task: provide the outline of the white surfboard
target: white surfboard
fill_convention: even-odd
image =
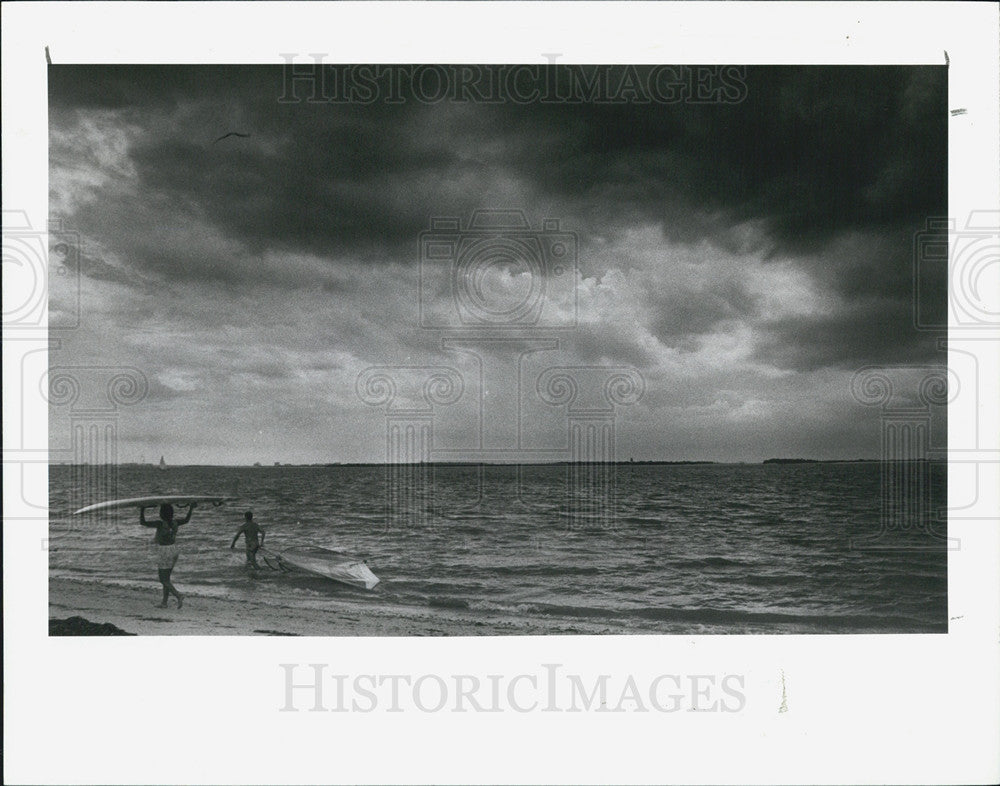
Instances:
[[[200,503],[210,503],[215,507],[235,498],[233,497],[218,495],[165,495],[112,500],[90,505],[75,511],[73,515],[102,511],[107,511],[122,508],[138,508],[158,506],[162,504],[169,504],[181,507],[185,507],[194,502]]]

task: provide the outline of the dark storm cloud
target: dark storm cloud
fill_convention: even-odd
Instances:
[[[759,309],[759,297],[748,291],[740,280],[728,279],[711,286],[674,291],[668,290],[650,294],[650,298],[655,302],[655,316],[650,326],[651,332],[668,346],[684,346],[691,338],[710,332],[723,322],[730,320],[742,320],[754,318]]]
[[[84,254],[79,254],[77,269],[80,274],[94,280],[112,282],[128,286],[136,286],[138,283],[133,276],[123,269],[107,263],[102,259]]]
[[[757,337],[756,358],[780,368],[810,370],[826,366],[852,368],[869,363],[899,363],[942,360],[936,348],[936,336],[915,329],[913,233],[902,228],[862,234],[844,234],[831,241],[822,252],[797,258],[796,265],[809,273],[818,292],[826,294],[830,302],[820,312],[754,322]],[[934,314],[944,308],[946,281],[939,277],[933,282],[935,291],[926,293]]]
[[[746,99],[739,103],[610,104],[421,104],[279,103],[281,68],[174,68],[54,69],[51,89],[54,106],[100,106],[138,115],[144,108],[147,126],[130,150],[145,188],[198,202],[223,229],[252,242],[319,251],[405,240],[424,227],[428,211],[463,212],[478,206],[473,194],[449,192],[448,181],[467,173],[509,168],[539,193],[559,198],[585,220],[652,218],[662,222],[666,236],[686,240],[749,220],[763,221],[776,254],[818,249],[838,232],[896,226],[945,211],[945,69],[937,67],[758,67],[746,69]],[[236,120],[229,106],[239,106],[239,125],[254,138],[210,142]],[[157,125],[155,110],[173,113],[173,123]]]
[[[524,168],[543,188],[574,198],[589,194],[616,199],[606,210],[640,213],[661,220],[666,236],[686,241],[721,232],[744,221],[763,221],[774,254],[790,254],[817,250],[840,232],[922,225],[924,218],[946,212],[946,70],[939,67],[757,67],[747,69],[747,97],[742,103],[560,107],[518,109],[523,123],[563,123],[574,133],[566,139],[542,134],[533,155],[525,154]]]
[[[807,371],[828,367],[857,368],[870,364],[895,364],[926,361],[946,362],[943,353],[936,352],[936,343],[925,335],[900,333],[900,326],[909,325],[912,317],[909,303],[878,298],[869,298],[853,302],[832,314],[794,316],[758,324],[758,339],[755,355],[757,359],[782,368]]]
[[[86,65],[56,65],[48,69],[50,106],[56,109],[67,108],[102,109],[133,111],[152,106],[172,106],[185,97],[197,94],[219,95],[224,89],[227,72],[235,78],[240,78],[237,69],[178,66]]]
[[[190,199],[228,235],[239,238],[255,250],[273,249],[335,254],[346,249],[371,254],[414,238],[427,221],[420,208],[417,179],[421,173],[436,172],[448,163],[442,155],[412,149],[412,143],[402,138],[403,128],[371,127],[363,118],[347,118],[330,128],[328,108],[321,115],[311,107],[317,122],[304,124],[293,110],[297,123],[293,134],[286,139],[281,131],[253,121],[250,125],[263,144],[236,139],[216,146],[175,140],[138,143],[132,153],[144,189]],[[410,186],[407,200],[396,201],[397,190]]]
[[[911,358],[929,343],[910,326],[912,239],[927,217],[946,214],[946,74],[943,67],[747,67],[745,98],[738,103],[453,103],[281,103],[283,73],[281,67],[54,67],[49,71],[53,126],[70,128],[79,112],[96,112],[111,126],[128,130],[127,158],[134,169],[138,196],[113,182],[100,186],[74,217],[132,265],[172,280],[256,281],[277,286],[315,286],[336,295],[354,291],[359,284],[339,273],[351,264],[417,263],[416,239],[432,215],[468,216],[477,207],[516,207],[555,216],[579,234],[618,237],[636,225],[653,224],[668,243],[694,245],[706,239],[732,253],[753,253],[800,267],[836,304],[835,314],[797,315],[761,323],[759,298],[734,277],[649,293],[649,331],[668,347],[691,350],[698,337],[729,321],[758,325],[757,357],[785,369]],[[586,354],[648,360],[649,352],[607,328],[589,338]],[[329,266],[328,274],[267,263],[268,254],[309,254]],[[581,268],[598,275],[621,262],[581,257]],[[233,129],[252,136],[213,141]],[[114,275],[95,264],[91,276]]]

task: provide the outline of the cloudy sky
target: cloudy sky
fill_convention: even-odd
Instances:
[[[481,425],[494,446],[513,446],[519,417],[526,445],[557,448],[565,442],[565,410],[538,400],[532,383],[517,393],[517,357],[537,340],[555,336],[559,346],[524,357],[528,378],[551,366],[631,368],[646,384],[642,400],[617,411],[617,457],[754,461],[773,456],[848,458],[878,456],[878,414],[851,399],[850,378],[862,365],[940,362],[935,335],[912,328],[913,237],[930,217],[946,215],[946,69],[939,67],[754,67],[728,72],[729,90],[675,91],[644,96],[650,70],[606,72],[611,93],[596,100],[546,100],[530,92],[530,71],[510,82],[519,100],[474,91],[440,96],[435,79],[459,78],[456,71],[421,73],[419,91],[403,70],[372,86],[372,71],[328,71],[318,99],[301,79],[292,96],[280,67],[50,67],[50,212],[81,237],[82,251],[72,270],[50,286],[51,326],[74,320],[73,290],[79,281],[80,327],[63,331],[51,364],[135,367],[149,380],[146,399],[121,411],[118,458],[197,463],[380,461],[385,457],[385,411],[360,400],[356,380],[371,366],[405,366],[399,385],[405,389],[417,367],[453,367],[463,381],[459,400],[435,407],[435,447],[474,449]],[[510,323],[460,312],[449,262],[422,260],[421,235],[436,217],[457,217],[464,232],[475,209],[521,210],[534,231],[553,218],[574,252],[557,282],[551,240],[542,239],[537,270],[497,251],[471,291],[500,307],[533,299],[535,311]],[[541,78],[564,77],[562,98],[573,93],[572,73],[541,70]],[[482,84],[503,86],[503,74],[483,68]],[[340,90],[352,78],[368,89],[347,98]],[[402,390],[395,406],[413,404]],[[53,443],[62,428],[53,414]]]

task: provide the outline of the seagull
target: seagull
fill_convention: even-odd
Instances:
[[[223,135],[214,140],[214,144],[218,142],[229,137],[234,136],[242,138],[249,138],[252,134],[235,132],[230,132]]]

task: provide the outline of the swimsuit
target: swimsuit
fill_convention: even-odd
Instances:
[[[245,546],[247,554],[250,555],[254,554],[261,547],[259,534],[254,534],[252,538],[249,533],[244,533],[245,541]]]
[[[178,544],[163,545],[154,543],[152,549],[151,555],[155,564],[160,569],[169,569],[173,568],[179,555],[180,550]]]
[[[166,527],[158,527],[154,540],[152,551],[152,559],[159,569],[172,569],[179,555],[179,547],[175,541],[177,525],[171,525]],[[156,541],[157,536],[171,541],[165,545]]]

